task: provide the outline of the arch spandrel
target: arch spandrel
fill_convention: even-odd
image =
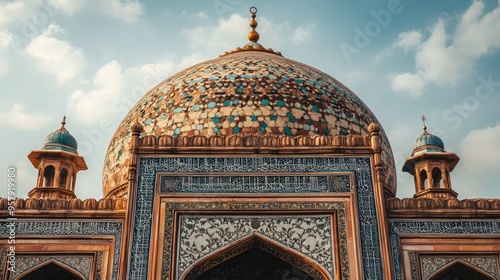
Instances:
[[[456,260],[441,268],[431,275],[425,280],[446,280],[450,279],[457,280],[494,280],[496,279],[481,269],[474,266],[466,262],[460,260]],[[463,277],[461,278],[455,278],[457,277]]]
[[[253,233],[243,238],[235,241],[220,249],[205,256],[190,266],[180,278],[183,280],[194,280],[205,275],[215,268],[233,260],[239,256],[255,249],[259,250],[281,261],[290,265],[286,270],[282,271],[285,275],[288,271],[289,274],[296,273],[296,277],[300,277],[305,280],[328,280],[333,279],[327,271],[319,264],[307,256],[295,250],[289,248],[276,241],[256,233]]]
[[[335,256],[333,251],[334,243],[339,241],[334,240],[333,217],[329,215],[307,215],[302,217],[283,215],[242,215],[205,215],[180,215],[180,230],[177,248],[176,275],[183,275],[200,260],[219,251],[223,248],[228,248],[249,236],[258,235],[279,247],[283,247],[285,251],[298,252],[314,263],[318,263],[328,271],[336,271]]]
[[[57,280],[63,278],[54,278],[54,275],[48,275],[43,271],[50,271],[50,273],[59,273],[60,275],[64,274],[65,280],[84,280],[87,278],[81,274],[81,273],[70,267],[62,263],[55,260],[48,260],[48,261],[41,263],[26,271],[19,275],[15,280],[50,280],[48,279]]]

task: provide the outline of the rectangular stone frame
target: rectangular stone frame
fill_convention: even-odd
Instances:
[[[432,221],[433,220],[423,221],[393,220],[389,221],[390,237],[393,253],[394,267],[396,279],[422,279],[418,258],[423,255],[440,257],[453,255],[457,256],[478,255],[491,256],[493,255],[500,256],[500,221],[496,220],[474,220],[448,221],[444,220]]]
[[[244,216],[254,216],[258,217],[273,216],[295,216],[301,217],[309,215],[329,215],[333,217],[332,233],[334,241],[331,249],[334,264],[329,264],[336,268],[332,276],[336,279],[349,279],[349,260],[354,258],[353,248],[348,248],[347,235],[354,235],[353,229],[346,227],[346,220],[352,218],[352,209],[349,205],[349,198],[337,198],[335,202],[325,198],[323,202],[318,202],[318,199],[310,198],[300,202],[291,197],[280,199],[280,202],[276,202],[276,198],[258,198],[259,202],[252,198],[240,199],[236,203],[233,198],[205,199],[199,197],[197,202],[176,198],[162,198],[160,209],[165,213],[164,218],[158,221],[158,230],[163,230],[163,243],[158,242],[156,249],[157,255],[154,261],[157,266],[155,279],[178,279],[175,265],[166,268],[166,264],[177,263],[177,248],[179,239],[177,235],[179,219],[183,214],[190,214],[195,212],[199,215]],[[165,231],[171,227],[173,231]],[[338,228],[343,231],[333,231]]]
[[[201,174],[209,172],[221,172],[220,175],[234,172],[234,162],[241,161],[246,163],[240,166],[248,167],[247,174],[262,172],[261,166],[265,165],[267,169],[263,172],[283,172],[282,175],[301,173],[312,174],[326,172],[333,174],[350,174],[353,187],[351,193],[315,194],[306,194],[296,195],[290,194],[240,195],[253,202],[255,206],[259,199],[267,198],[275,201],[277,197],[285,197],[290,202],[303,201],[305,197],[312,199],[308,202],[315,203],[327,197],[327,202],[334,202],[336,198],[348,199],[353,222],[347,226],[350,228],[349,247],[350,275],[355,279],[382,279],[382,264],[377,213],[377,208],[374,196],[374,183],[372,174],[371,157],[299,156],[247,156],[218,156],[151,157],[143,156],[139,158],[137,181],[137,195],[134,199],[132,227],[133,231],[128,274],[128,279],[156,279],[160,270],[164,274],[162,279],[172,279],[170,275],[172,268],[163,266],[167,261],[160,261],[163,257],[163,249],[170,246],[162,243],[171,241],[164,240],[165,232],[161,226],[163,220],[167,221],[171,215],[166,214],[169,208],[168,204],[185,203],[189,202],[193,205],[201,201],[194,193],[165,195],[160,193],[159,183],[161,174],[170,174],[175,173],[179,175]],[[213,203],[214,194],[203,194],[207,203]],[[217,162],[224,162],[224,167],[216,166]],[[178,199],[177,201],[165,200],[166,197]],[[232,170],[225,170],[229,165]],[[227,196],[234,197],[234,193]]]
[[[100,276],[98,272],[93,279],[110,279],[114,280],[118,279],[118,268],[121,245],[121,238],[123,222],[114,220],[110,221],[56,220],[47,221],[22,219],[24,220],[16,220],[16,235],[15,244],[16,254],[26,255],[41,254],[48,256],[66,254],[81,255],[96,254],[92,272],[101,271]],[[11,220],[0,221],[0,251],[2,254],[0,257],[2,268],[0,279],[7,279],[6,270],[6,255],[11,245],[6,237],[9,236],[9,228],[6,226],[11,223]]]

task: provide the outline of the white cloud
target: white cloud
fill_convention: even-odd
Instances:
[[[420,45],[422,40],[422,36],[421,32],[417,30],[412,30],[414,31],[403,32],[399,34],[394,44],[395,47],[397,47],[401,48],[406,52],[410,50],[414,49]]]
[[[248,18],[237,14],[233,14],[228,18],[220,19],[217,26],[199,26],[193,29],[183,29],[182,34],[186,35],[190,41],[189,46],[193,48],[200,46],[218,50],[220,52],[230,51],[238,47],[242,47],[248,42],[247,35],[250,31],[249,22]],[[277,50],[282,46],[289,43],[300,44],[304,42],[312,36],[315,27],[312,23],[306,26],[299,26],[293,29],[288,21],[278,24],[264,17],[257,18],[258,26],[256,29],[260,36],[259,43],[262,43],[264,47]]]
[[[68,112],[72,115],[77,117],[79,121],[86,125],[94,125],[105,119],[113,121],[119,121],[141,97],[145,94],[152,88],[174,73],[203,59],[199,54],[194,54],[184,58],[177,64],[171,61],[164,61],[136,66],[123,69],[117,61],[113,60],[102,67],[96,72],[92,85],[93,88],[87,91],[81,89],[77,90],[71,94],[68,100]]]
[[[104,1],[100,1],[101,5],[101,8],[104,13],[109,15],[115,18],[120,19],[127,23],[133,23],[137,22],[139,18],[143,13],[143,6],[140,2],[136,1],[132,1],[124,0],[126,1],[116,0],[106,0]]]
[[[494,127],[488,127],[484,129],[471,131],[460,143],[460,156],[462,159],[460,164],[464,166],[464,170],[472,172],[479,172],[498,171],[498,167],[500,166],[500,145],[498,141],[500,138],[500,124]]]
[[[30,26],[35,26],[35,28],[43,28],[37,24],[41,19],[51,21],[51,18],[60,13],[71,15],[85,7],[86,5],[94,8],[94,11],[106,15],[119,19],[127,23],[135,23],[143,13],[143,6],[139,1],[125,0],[110,0],[96,1],[74,0],[17,0],[0,4],[0,27],[17,23],[21,21],[25,21],[24,29]],[[196,15],[202,17],[205,15],[201,12]]]
[[[53,6],[54,10],[59,10],[66,14],[71,15],[76,11],[80,9],[86,4],[86,0],[49,0],[48,3]]]
[[[42,28],[39,25],[41,21],[48,21],[60,12],[61,12],[71,15],[76,11],[83,7],[86,2],[83,0],[18,0],[4,3],[0,3],[0,26],[5,26],[9,24],[25,21],[25,25],[36,26],[36,28]]]
[[[42,1],[14,1],[8,2],[0,3],[0,26],[4,26],[11,23],[14,23],[20,20],[28,17],[34,14],[37,8],[41,5]]]
[[[303,27],[301,26],[295,29],[293,33],[289,38],[289,39],[293,44],[298,45],[306,41],[310,38],[314,29],[314,25],[308,25],[307,27]]]
[[[56,77],[58,83],[63,84],[76,77],[85,68],[86,62],[83,52],[80,48],[73,47],[69,42],[57,39],[52,36],[56,34],[64,32],[59,26],[50,24],[47,28],[40,36],[33,38],[26,48],[26,52],[32,57],[38,60],[42,69],[52,74]]]
[[[114,99],[118,99],[123,91],[124,78],[121,67],[118,62],[113,60],[102,67],[98,70],[94,78],[93,83],[94,89],[89,92],[86,92],[82,90],[77,90],[69,96],[68,113],[69,113],[77,118],[82,122],[86,124],[96,124],[101,118],[110,116],[111,112],[109,105]]]
[[[402,32],[394,45],[406,51],[413,49],[417,50],[415,56],[417,70],[413,73],[407,73],[392,75],[392,90],[407,92],[414,96],[420,96],[424,87],[431,83],[447,86],[455,86],[461,78],[470,73],[475,63],[480,57],[497,52],[500,48],[500,36],[495,36],[500,28],[500,6],[484,14],[484,3],[480,1],[474,1],[464,14],[459,17],[459,21],[454,33],[448,35],[446,31],[447,19],[441,18],[430,28],[430,35],[426,40],[422,40],[422,34],[417,31]]]
[[[47,116],[34,113],[28,113],[24,112],[24,107],[23,103],[15,103],[8,112],[0,113],[0,125],[5,126],[9,126],[21,130],[37,130],[45,125],[52,120],[52,117]]]
[[[0,50],[2,50],[8,47],[12,41],[12,34],[6,31],[0,31]]]
[[[237,14],[233,14],[227,19],[221,19],[216,27],[207,26],[200,26],[193,29],[184,29],[180,31],[190,39],[190,47],[204,46],[208,48],[213,48],[224,49],[225,52],[235,48],[234,42],[241,42],[249,31],[248,23],[248,19]]]
[[[1,76],[7,73],[9,66],[9,64],[1,55],[4,50],[9,47],[9,46],[12,42],[12,36],[9,32],[5,31],[0,31],[0,76]]]
[[[423,89],[428,82],[419,75],[410,73],[402,73],[404,74],[399,74],[393,77],[392,78],[392,82],[391,86],[393,90],[398,91],[407,91],[411,96],[416,97],[420,96]]]

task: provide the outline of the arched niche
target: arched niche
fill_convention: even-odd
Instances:
[[[432,170],[431,175],[432,173],[432,182],[433,188],[441,188],[441,182],[442,178],[441,171],[438,167],[434,167]]]
[[[60,188],[65,188],[67,183],[68,172],[66,168],[62,168],[60,172],[59,185]]]
[[[490,276],[481,270],[467,263],[458,260],[449,264],[437,271],[427,279],[430,280],[494,280],[493,276]]]
[[[218,274],[216,279],[239,279],[243,280],[250,279],[260,279],[264,280],[271,279],[321,280],[332,279],[329,273],[317,263],[306,256],[300,253],[285,247],[256,233],[234,242],[223,249],[208,255],[194,263],[180,278],[181,280],[209,279],[208,277],[212,273]],[[275,265],[276,273],[280,274],[279,279],[274,275],[269,275],[270,278],[255,277],[255,275],[262,275],[262,271],[254,271],[247,269],[254,264],[251,269],[262,269],[267,271]],[[219,270],[230,269],[237,266],[239,274],[237,277],[231,276],[232,271],[225,271],[229,274],[227,278],[222,278]],[[245,264],[247,267],[240,266]]]
[[[427,172],[425,170],[421,170],[420,173],[420,182],[421,190],[427,189],[428,188],[427,181]]]
[[[49,187],[53,186],[55,173],[55,167],[51,165],[47,166],[46,166],[44,170],[44,182],[43,186],[45,187]]]
[[[85,277],[78,272],[71,268],[63,264],[53,260],[50,260],[34,267],[20,275],[16,280],[85,280]]]

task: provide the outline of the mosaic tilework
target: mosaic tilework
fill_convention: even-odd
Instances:
[[[300,135],[369,135],[368,126],[370,122],[378,122],[375,116],[363,102],[351,91],[337,80],[316,69],[298,62],[271,54],[260,52],[242,52],[204,62],[184,70],[165,80],[151,90],[131,109],[118,128],[110,143],[106,157],[103,175],[103,190],[105,195],[113,189],[125,183],[127,162],[130,156],[129,147],[131,136],[130,126],[137,122],[144,126],[143,136],[148,135],[192,136],[233,135],[238,134],[299,136]],[[388,169],[391,184],[395,179],[395,167],[389,143],[385,133],[381,129],[382,157]]]
[[[332,215],[296,217],[292,216],[201,216],[181,215],[180,222],[179,243],[178,247],[179,257],[177,261],[177,279],[181,276],[189,266],[199,259],[214,251],[253,233],[260,234],[296,250],[316,261],[329,271],[334,271],[333,248]]]
[[[459,235],[470,234],[478,235],[483,234],[487,235],[494,234],[500,234],[500,221],[462,221],[389,221],[390,239],[392,250],[394,267],[396,279],[402,279],[401,258],[399,248],[398,236],[401,234],[445,234],[448,236],[451,234],[455,234]]]
[[[148,263],[152,218],[152,209],[154,197],[154,189],[157,172],[165,172],[216,173],[225,174],[235,172],[241,173],[290,172],[354,172],[356,191],[358,202],[358,218],[360,222],[359,228],[361,237],[361,248],[364,279],[382,279],[380,246],[378,235],[378,228],[370,165],[369,157],[349,158],[299,158],[277,157],[248,157],[244,158],[232,157],[171,157],[165,158],[140,158],[138,184],[134,220],[134,230],[132,238],[132,249],[130,263],[129,279],[145,279],[148,269]],[[322,209],[329,206],[319,204],[307,206]],[[230,204],[225,206],[221,205],[218,207],[239,207]],[[249,209],[257,209],[251,204]],[[169,258],[169,254],[164,254],[164,258]],[[168,271],[168,267],[164,267],[164,272]],[[200,207],[198,204],[191,207]],[[164,238],[166,243],[168,238]],[[306,207],[298,205],[297,207]]]
[[[160,191],[163,193],[325,193],[350,192],[350,179],[348,175],[300,176],[207,176],[161,176],[161,187]]]
[[[117,279],[118,265],[120,261],[121,242],[122,226],[122,222],[118,221],[101,221],[97,222],[93,221],[59,221],[55,220],[47,221],[30,221],[25,220],[16,222],[16,237],[39,236],[85,236],[108,235],[114,237],[114,247],[113,266],[111,278],[113,280]],[[8,225],[11,221],[0,221],[0,237],[5,237],[9,235],[9,230]]]

